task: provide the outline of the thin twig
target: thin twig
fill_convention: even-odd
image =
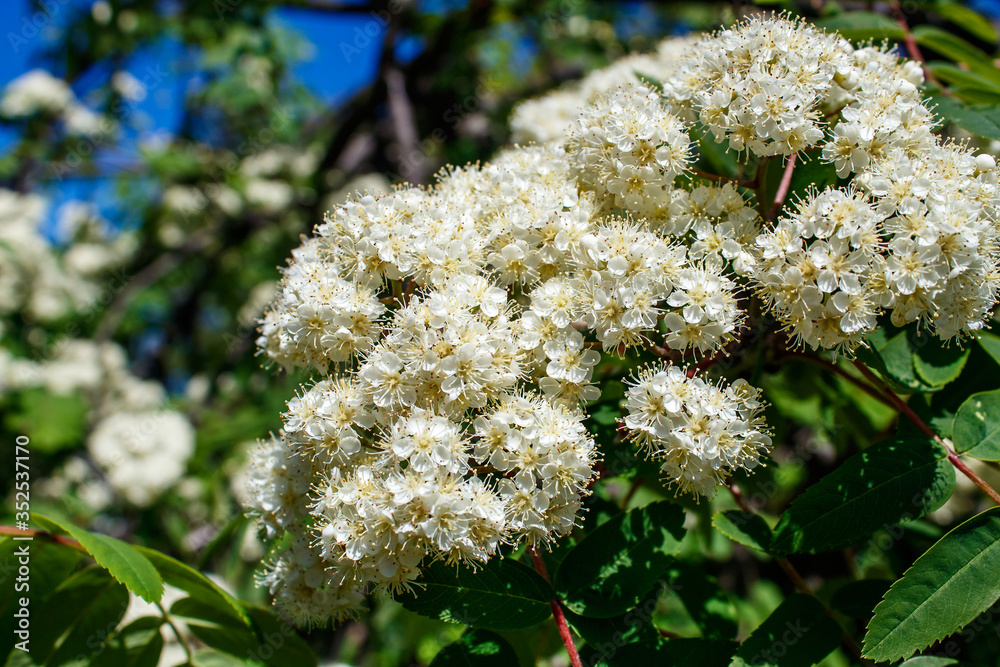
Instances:
[[[721,352],[711,357],[705,358],[687,370],[686,374],[689,379],[710,367],[726,356],[723,352]]]
[[[568,653],[571,663],[575,667],[582,667],[582,662],[574,642],[573,637],[567,622],[559,599],[555,597],[550,603],[553,613],[561,638]],[[548,582],[550,582],[550,578],[543,560],[540,554],[535,546],[530,546],[529,551],[534,565],[539,574]]]
[[[655,355],[673,362],[675,356],[672,350],[657,345],[651,342],[647,342],[645,346],[646,349]]]
[[[175,251],[163,253],[132,277],[115,297],[98,326],[94,336],[95,340],[102,342],[109,340],[117,329],[133,297],[145,288],[155,283],[181,264],[184,259],[199,252],[208,246],[219,230],[215,225],[194,234],[188,241]]]
[[[623,497],[620,504],[620,509],[625,512],[630,502],[645,480],[645,478],[637,475],[632,481],[627,491]]]
[[[89,555],[89,553],[77,540],[63,536],[53,534],[47,531],[36,529],[25,529],[4,525],[0,525],[0,535],[16,537],[28,537],[46,539]]]
[[[414,109],[406,90],[406,80],[401,70],[393,64],[386,67],[384,74],[391,123],[399,151],[400,174],[410,182],[421,183],[427,179],[427,169],[424,158],[419,155],[419,134]]]
[[[175,624],[165,608],[164,608],[158,600],[155,605],[160,611],[166,624],[171,628],[177,638],[178,642],[182,647],[186,655],[188,664],[193,664],[193,655],[191,650],[178,628]]]
[[[862,650],[853,637],[839,623],[830,608],[815,593],[790,561],[785,558],[775,557],[777,563],[789,578],[796,589],[820,602],[828,616],[836,622],[841,627],[843,644],[864,664],[868,665],[872,663],[861,657]],[[732,495],[737,504],[745,513],[756,514],[754,508],[749,504],[739,488],[735,483],[730,482],[729,487]]]
[[[924,72],[926,80],[940,87],[942,94],[948,96],[952,96],[951,91],[947,90],[928,67],[925,59],[918,45],[907,21],[899,0],[892,0],[889,4],[893,17],[902,30],[904,34],[903,40],[908,53],[912,59],[920,63]]]
[[[767,219],[769,222],[773,221],[777,213],[783,204],[788,194],[798,154],[794,153],[788,157],[784,173],[781,180],[771,207],[768,212]]]
[[[964,463],[950,445],[943,439],[922,419],[913,410],[906,402],[887,385],[879,380],[870,369],[862,363],[855,359],[853,363],[869,382],[879,387],[897,410],[911,421],[920,431],[943,447],[947,451],[949,462],[960,471],[997,504],[1000,505],[1000,494]]]

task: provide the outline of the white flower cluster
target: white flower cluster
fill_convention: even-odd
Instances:
[[[0,392],[40,388],[57,395],[79,395],[88,410],[87,420],[92,429],[87,440],[87,450],[100,475],[73,474],[68,465],[64,475],[67,483],[76,483],[77,491],[95,499],[95,508],[110,501],[108,487],[136,507],[147,507],[182,478],[195,446],[194,428],[182,413],[164,407],[167,395],[159,382],[140,379],[129,371],[125,351],[115,343],[99,343],[84,339],[67,339],[56,345],[50,357],[39,362],[10,356],[4,363],[5,351],[0,347]],[[67,486],[55,483],[50,487],[54,490]],[[105,493],[98,493],[96,488],[103,485]]]
[[[690,247],[689,256],[693,259],[708,262],[714,266],[731,265],[736,274],[745,275],[755,266],[755,258],[751,250],[760,227],[760,218],[756,210],[750,206],[732,183],[720,185],[699,185],[690,190],[679,189],[674,192],[666,220],[660,220],[663,232],[684,239]]]
[[[770,310],[799,344],[852,353],[887,311],[897,323],[920,321],[945,339],[980,329],[998,293],[997,176],[993,160],[936,138],[933,118],[920,95],[921,69],[877,47],[854,48],[846,39],[782,17],[757,17],[703,39],[664,42],[656,55],[629,58],[581,83],[517,107],[511,122],[517,136],[543,143],[505,148],[491,162],[443,169],[433,187],[354,196],[336,208],[292,256],[273,307],[263,316],[259,352],[281,367],[313,370],[323,377],[288,404],[283,431],[255,456],[249,507],[274,538],[287,533],[263,578],[282,607],[297,620],[323,620],[349,614],[368,585],[399,591],[419,582],[420,566],[434,559],[473,564],[487,561],[503,542],[543,543],[572,530],[598,458],[579,405],[601,397],[595,374],[602,355],[644,348],[673,361],[715,358],[738,339],[748,311]],[[677,490],[710,497],[736,468],[752,469],[771,446],[759,392],[744,381],[714,385],[669,364],[642,372],[629,391],[624,427],[661,465]],[[788,177],[811,158],[853,182],[781,200],[794,178],[766,187],[767,162],[782,160]],[[738,152],[748,171],[738,178],[694,168],[713,139]]]
[[[691,377],[678,366],[655,366],[642,371],[628,389],[624,424],[632,438],[656,461],[662,461],[661,470],[677,490],[711,498],[720,484],[737,468],[754,469],[761,454],[770,450],[771,438],[763,420],[760,391],[740,378],[727,387],[710,384],[698,377]]]
[[[923,83],[923,70],[918,62],[899,60],[886,49],[868,46],[853,51],[849,65],[839,73],[837,97],[829,102],[840,106],[840,120],[833,127],[833,135],[823,147],[823,159],[834,163],[839,177],[861,172],[873,162],[885,158],[889,149],[897,149],[907,153],[918,153],[932,147],[936,141],[932,133],[934,119],[923,101],[918,87]]]
[[[883,217],[857,192],[831,188],[800,202],[793,216],[783,219],[772,229],[756,238],[762,260],[753,278],[758,282],[759,292],[772,311],[800,342],[813,348],[852,349],[860,343],[863,335],[875,328],[877,280],[873,280],[873,270],[880,248],[878,226]]]
[[[321,380],[289,402],[282,433],[254,453],[248,476],[248,508],[272,536],[287,534],[293,545],[274,555],[262,577],[279,607],[299,622],[323,621],[357,612],[369,585],[396,591],[408,588],[419,576],[421,563],[433,559],[472,563],[486,562],[503,543],[522,540],[541,544],[572,530],[592,476],[597,452],[577,406],[520,391],[530,356],[525,333],[513,316],[516,307],[504,290],[493,286],[481,275],[473,273],[447,278],[439,287],[420,289],[376,328],[377,342],[366,347],[355,372]],[[331,348],[319,369],[339,360],[337,348]],[[366,276],[377,285],[373,270],[362,274],[358,264],[355,279]],[[299,270],[293,262],[285,281],[295,280]],[[582,383],[590,377],[572,371],[573,378]],[[582,353],[592,366],[597,353]],[[399,270],[396,262],[377,271]],[[327,265],[313,258],[314,271]],[[350,306],[332,302],[331,311]],[[571,373],[567,368],[553,369],[553,374]],[[363,351],[356,347],[348,353],[355,358]]]
[[[827,34],[805,24],[780,18],[752,18],[733,28],[706,37],[692,45],[673,74],[663,82],[664,96],[678,109],[699,120],[713,133],[717,141],[727,140],[732,149],[760,156],[790,155],[823,139],[822,111],[843,94],[839,90],[838,80],[849,66],[853,49],[847,40],[835,34]]]
[[[61,119],[66,132],[73,135],[93,136],[107,133],[113,129],[113,122],[98,115],[79,102],[67,83],[63,80],[53,76],[45,70],[34,69],[16,78],[6,85],[0,98],[0,118],[14,120],[43,115]]]
[[[941,338],[947,339],[968,334],[984,327],[1000,292],[1000,190],[995,159],[988,155],[976,156],[966,148],[953,144],[938,143],[917,154],[905,154],[898,148],[857,178],[858,185],[870,193],[879,212],[883,216],[882,235],[887,246],[878,264],[881,287],[878,304],[890,311],[893,323],[899,326],[915,321],[925,324]]]
[[[63,252],[51,242],[41,229],[47,210],[46,201],[39,196],[0,189],[0,318],[18,312],[38,321],[50,322],[90,306],[101,296],[102,280],[107,273],[124,262],[132,252],[134,244],[131,236],[124,234],[110,239],[99,225],[64,224],[63,227],[76,227],[72,245]],[[63,218],[80,216],[76,213],[69,211]]]
[[[1000,292],[1000,250],[997,206],[1000,201],[995,160],[989,155],[977,156],[955,144],[934,144],[912,157],[896,147],[855,178],[857,189],[829,189],[799,202],[796,212],[756,239],[761,261],[754,277],[761,295],[797,340],[814,348],[854,350],[877,325],[876,316],[886,309],[896,327],[918,321],[944,340],[971,334],[984,326]]]
[[[608,206],[623,209],[644,218],[655,218],[669,205],[673,182],[691,159],[691,142],[683,123],[666,109],[659,94],[646,86],[633,84],[620,87],[606,95],[601,95],[582,111],[575,124],[568,143],[570,155],[581,183],[595,192]]]
[[[181,478],[194,448],[194,431],[186,416],[164,408],[166,394],[161,384],[140,379],[129,371],[125,352],[115,344],[67,337],[44,349],[40,360],[15,356],[0,346],[0,393],[40,388],[57,395],[80,395],[88,411],[88,423],[93,429],[88,439],[88,452],[105,477],[99,483],[110,487],[133,505],[146,507]],[[29,322],[49,323],[93,307],[96,301],[121,289],[123,277],[108,274],[128,259],[134,248],[134,238],[127,234],[110,235],[107,223],[94,214],[91,208],[77,201],[62,205],[54,234],[66,247],[57,246],[42,231],[47,205],[41,197],[0,190],[0,337],[5,329],[4,319],[16,313]],[[93,487],[99,482],[80,477]]]
[[[88,449],[95,462],[104,470],[108,483],[123,495],[128,502],[138,507],[147,507],[183,476],[187,462],[194,450],[194,429],[186,417],[176,411],[166,410],[151,410],[142,412],[115,412],[98,423],[88,440]]]
[[[662,81],[674,72],[678,59],[683,56],[690,41],[688,38],[671,38],[661,41],[654,53],[626,56],[601,69],[595,70],[579,81],[570,82],[556,90],[545,95],[520,102],[513,110],[509,121],[513,142],[524,144],[535,142],[540,144],[567,139],[574,124],[583,108],[592,102],[599,96],[610,92],[621,85],[646,80],[653,82]]]

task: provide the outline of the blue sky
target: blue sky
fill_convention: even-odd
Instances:
[[[377,18],[360,14],[347,15],[301,9],[283,9],[276,12],[274,19],[281,25],[302,34],[312,45],[308,58],[296,66],[295,76],[331,105],[340,103],[365,86],[374,76],[384,30]],[[53,14],[47,25],[36,32],[27,21],[31,18],[29,0],[0,0],[0,87],[34,67],[48,67],[41,56],[46,46],[54,39],[74,11],[88,11],[94,0],[52,0]],[[150,87],[149,95],[132,109],[130,120],[146,131],[174,131],[180,118],[180,101],[190,80],[187,76],[178,74],[174,65],[182,58],[184,47],[173,40],[164,39],[152,47],[131,57],[125,68],[141,80],[152,72],[163,75],[162,81]],[[48,193],[53,202],[53,214],[61,202],[73,199],[92,201],[112,220],[116,219],[117,200],[112,179],[71,178],[62,181]],[[85,100],[88,89],[106,78],[109,72],[96,69],[73,84],[76,94]],[[0,153],[12,144],[16,137],[10,129],[0,126]],[[411,57],[420,48],[418,43],[411,41],[402,43],[400,57]]]
[[[313,45],[309,59],[299,64],[295,73],[299,79],[330,103],[339,103],[367,84],[374,75],[379,49],[384,30],[378,18],[362,15],[339,15],[329,12],[300,9],[283,9],[276,12],[275,20],[282,25],[300,33]],[[71,11],[90,8],[94,0],[52,0],[52,6],[57,8],[50,26],[31,36],[31,27],[25,29],[25,21],[29,16],[29,0],[1,0],[0,5],[0,27],[3,31],[0,43],[0,87],[31,68],[46,65],[39,57],[46,43],[67,19]],[[147,68],[158,65],[169,72],[171,61],[180,55],[180,46],[165,40],[151,51],[135,55],[126,67],[141,79]],[[167,102],[178,98],[174,95],[152,95],[139,108],[148,115],[155,126],[169,129],[176,121],[177,109]],[[76,91],[78,95],[84,94],[89,81],[84,77]],[[175,81],[166,81],[162,88],[167,89],[183,83],[174,77]],[[412,52],[413,44],[409,42],[407,50]]]

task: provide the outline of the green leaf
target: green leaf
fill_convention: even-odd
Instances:
[[[941,387],[928,384],[916,375],[913,361],[916,351],[915,341],[919,339],[915,326],[911,326],[890,334],[881,328],[868,336],[869,347],[858,348],[857,359],[878,372],[899,393],[927,393],[940,391]]]
[[[112,639],[112,643],[101,656],[101,664],[105,667],[157,667],[164,644],[163,637],[160,631],[163,620],[162,616],[146,616],[138,619],[124,628]]]
[[[981,84],[977,86],[957,86],[952,88],[955,97],[968,104],[975,105],[987,105],[989,106],[1000,105],[1000,91],[989,89]]]
[[[705,572],[702,566],[678,561],[670,571],[670,590],[680,598],[691,617],[701,630],[704,637],[713,638],[734,639],[737,633],[737,611],[735,605],[717,583],[716,579]]]
[[[597,664],[609,667],[633,667],[651,665],[658,667],[689,667],[694,664],[700,667],[728,667],[737,645],[732,641],[713,639],[691,638],[674,638],[672,639],[659,639],[626,644],[608,651]]]
[[[250,628],[253,624],[240,602],[221,588],[210,579],[187,565],[171,557],[149,548],[137,546],[133,548],[147,558],[160,574],[164,582],[189,594],[191,597],[231,615],[235,619]]]
[[[242,660],[228,654],[220,653],[210,649],[200,649],[194,653],[192,662],[179,665],[176,667],[191,667],[191,665],[198,667],[257,667],[263,664],[255,661]]]
[[[931,386],[940,387],[957,379],[965,366],[970,354],[970,348],[960,348],[956,345],[945,347],[939,340],[926,336],[921,336],[914,344],[913,366],[918,377]]]
[[[902,662],[898,667],[948,667],[961,664],[956,660],[951,658],[932,656],[918,656]]]
[[[169,612],[174,617],[183,618],[190,632],[204,644],[215,649],[241,658],[252,654],[259,646],[259,638],[255,632],[234,620],[231,616],[219,610],[219,608],[190,597],[178,599],[171,606]]]
[[[960,37],[938,27],[925,24],[913,27],[912,33],[918,45],[932,50],[951,60],[968,65],[973,71],[986,77],[996,80],[1000,77],[989,55]]]
[[[250,657],[270,667],[314,667],[317,663],[316,654],[299,634],[295,627],[280,620],[271,609],[246,605],[246,612],[259,630],[261,643]]]
[[[550,603],[554,595],[548,583],[532,569],[510,558],[492,560],[474,571],[470,568],[450,566],[438,561],[423,569],[422,576],[416,581],[424,588],[418,592],[401,595],[397,598],[407,609],[429,617],[470,626],[495,630],[508,630],[529,627],[547,619],[551,613]]]
[[[62,583],[50,599],[38,610],[33,612],[31,647],[31,657],[38,665],[60,665],[75,659],[79,656],[90,657],[105,645],[122,619],[129,604],[129,596],[126,588],[111,578],[103,568],[92,566],[76,573]]]
[[[866,538],[877,530],[920,517],[940,507],[950,497],[955,485],[955,474],[944,449],[927,438],[913,437],[881,442],[851,457],[795,499],[776,526],[772,548],[781,553],[818,552],[842,549]]]
[[[683,537],[684,511],[677,505],[668,501],[661,501],[614,516],[588,535],[568,553],[554,576],[554,585],[567,607],[576,614],[598,618],[617,616],[633,608],[657,583],[667,572]]]
[[[934,61],[926,65],[936,77],[951,85],[970,89],[996,93],[1000,93],[1000,83],[989,80],[944,61]]]
[[[41,389],[20,392],[17,409],[8,414],[6,422],[10,429],[30,437],[32,449],[41,452],[50,453],[73,447],[81,446],[86,428],[88,411],[85,403],[82,398],[74,394],[64,395],[55,394]]]
[[[736,653],[733,665],[796,667],[808,667],[821,661],[840,644],[842,633],[840,626],[828,616],[823,606],[815,597],[795,593],[785,600],[742,644]]]
[[[952,97],[934,96],[931,99],[935,106],[934,112],[947,121],[972,133],[989,139],[1000,140],[1000,105],[968,105]]]
[[[176,601],[171,607],[170,614],[184,619],[190,631],[204,644],[224,653],[271,667],[307,667],[316,665],[316,655],[299,635],[295,628],[278,620],[270,610],[247,606],[246,611],[254,627],[252,631],[226,611],[216,606],[188,596]]]
[[[69,577],[83,556],[80,552],[55,543],[36,539],[30,542],[5,538],[0,543],[0,573],[2,581],[0,588],[0,660],[10,653],[18,639],[14,634],[17,623],[14,613],[20,608],[19,599],[29,595],[31,611],[37,609],[51,597],[59,585]],[[28,581],[18,581],[21,551],[26,545],[30,555],[30,572]],[[24,589],[26,583],[30,588]]]
[[[958,3],[944,0],[938,0],[932,4],[933,10],[945,19],[985,42],[994,43],[998,42],[998,35],[992,23],[986,18],[972,9]]]
[[[46,517],[32,512],[30,516],[30,521],[41,530],[48,532],[54,535],[65,535],[66,532],[59,523]]]
[[[948,533],[916,560],[900,579],[896,581],[876,609],[865,636],[863,655],[877,661],[893,661],[905,658],[961,629],[994,603],[1000,594],[1000,507],[994,507],[968,520]]]
[[[444,648],[436,655],[431,663],[431,667],[515,667],[518,663],[517,654],[507,641],[495,633],[480,629],[470,629],[463,633],[458,641]]]
[[[892,41],[901,39],[905,36],[898,23],[885,15],[869,12],[860,11],[844,13],[833,17],[820,19],[814,22],[817,26],[828,31],[837,31],[844,37],[855,42],[888,40]]]
[[[773,532],[763,518],[756,514],[739,510],[730,510],[714,514],[711,522],[715,528],[734,541],[762,552],[769,552]]]
[[[151,603],[159,602],[163,593],[163,579],[149,560],[134,547],[116,538],[87,531],[68,522],[57,523],[71,536],[78,541],[89,554],[117,580],[123,584],[136,595]]]
[[[956,450],[978,459],[989,461],[1000,461],[1000,389],[972,394],[959,408],[955,416],[952,437]]]
[[[982,332],[978,338],[978,343],[983,350],[995,361],[1000,365],[1000,337],[995,334],[987,332]]]

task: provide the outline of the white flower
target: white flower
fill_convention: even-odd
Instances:
[[[652,217],[669,205],[672,182],[676,176],[686,169],[690,159],[690,139],[682,122],[667,110],[658,93],[642,85],[625,85],[605,96],[601,96],[580,115],[568,144],[568,150],[582,183],[603,196],[613,196],[613,204],[646,217]]]
[[[194,450],[194,430],[189,421],[179,413],[170,411],[132,413],[118,412],[104,419],[95,428],[88,441],[88,449],[95,462],[103,469],[111,486],[121,493],[132,505],[146,507],[180,479],[186,468],[186,463]]]
[[[736,468],[752,469],[758,464],[760,456],[770,450],[771,440],[760,413],[763,407],[759,391],[740,378],[728,387],[709,384],[696,377],[690,379],[680,367],[660,366],[643,370],[629,387],[624,422],[630,436],[655,460],[661,462],[667,481],[681,491],[711,498]]]
[[[876,276],[881,249],[879,229],[884,217],[858,192],[831,188],[800,202],[792,217],[783,219],[771,230],[759,235],[756,242],[761,254],[752,274],[759,293],[796,340],[815,349],[823,348],[853,350],[876,325],[877,301],[881,282]]]

